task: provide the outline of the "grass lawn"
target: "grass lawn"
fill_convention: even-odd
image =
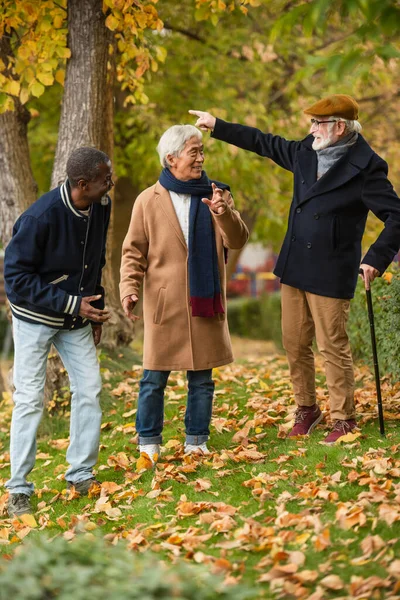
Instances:
[[[29,479],[35,483],[35,519],[0,519],[0,551],[9,558],[24,540],[44,535],[73,539],[76,535],[100,535],[113,543],[126,543],[131,551],[144,552],[150,548],[164,559],[208,564],[210,569],[224,574],[227,585],[242,581],[254,586],[254,598],[301,598],[316,600],[333,598],[400,599],[400,436],[398,427],[400,386],[383,381],[387,438],[379,437],[373,379],[368,370],[360,366],[356,372],[357,386],[356,397],[361,433],[331,448],[322,444],[328,428],[328,418],[308,439],[285,440],[294,410],[286,361],[282,356],[259,357],[214,370],[216,393],[210,442],[211,456],[196,458],[183,456],[185,396],[185,379],[183,373],[172,373],[167,390],[163,447],[156,470],[137,473],[135,419],[138,384],[141,374],[140,358],[131,350],[100,357],[104,379],[102,439],[96,474],[102,484],[100,497],[76,498],[66,493],[64,475],[67,466],[65,456],[68,434],[68,415],[47,414],[41,425],[36,466]],[[9,474],[8,435],[11,412],[9,399],[5,398],[0,407],[0,510],[4,508],[7,496],[4,486]],[[321,363],[317,361],[318,399],[327,415],[327,397]],[[58,402],[58,410],[68,410],[67,398]]]

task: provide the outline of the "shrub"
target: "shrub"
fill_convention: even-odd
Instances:
[[[274,293],[272,294],[264,295],[259,298],[242,298],[230,300],[228,304],[228,320],[231,333],[243,337],[254,339],[273,340],[277,345],[281,346],[280,304],[280,293]]]
[[[222,579],[209,574],[203,566],[189,564],[182,561],[178,564],[165,566],[157,556],[148,552],[144,554],[135,554],[127,550],[124,545],[111,546],[100,538],[80,536],[71,542],[58,538],[50,541],[42,538],[29,542],[11,561],[1,560],[0,565],[0,600],[15,598],[22,600],[49,600],[53,598],[60,600],[105,600],[215,600],[219,599],[242,600],[255,597],[253,593],[242,585],[227,588],[222,586]]]
[[[379,365],[381,374],[388,373],[398,380],[400,375],[400,276],[398,267],[392,267],[392,273],[387,275],[388,280],[393,275],[390,283],[384,277],[376,279],[371,286],[374,314],[374,319]],[[350,314],[348,328],[354,361],[361,360],[373,367],[373,362],[369,322],[364,285],[361,280],[357,286],[355,296],[351,303]]]

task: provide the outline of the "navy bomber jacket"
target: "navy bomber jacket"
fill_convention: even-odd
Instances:
[[[4,275],[6,291],[14,317],[31,323],[42,324],[59,329],[77,329],[87,325],[87,320],[78,315],[82,297],[101,294],[102,298],[91,304],[100,309],[104,307],[104,289],[101,285],[101,276],[105,261],[106,236],[111,212],[111,202],[108,197],[108,205],[92,203],[88,216],[76,209],[72,202],[68,180],[59,187],[43,195],[19,217],[14,226],[12,238],[5,251]]]

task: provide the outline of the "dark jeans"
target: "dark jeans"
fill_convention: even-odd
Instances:
[[[136,428],[139,435],[139,444],[143,445],[150,444],[162,444],[162,433],[164,421],[164,391],[171,371],[144,370],[143,377],[140,383],[140,388],[136,421]],[[214,385],[212,378],[212,369],[198,371],[187,371],[188,383],[188,395],[185,418],[186,443],[197,445],[207,441],[209,436],[209,425],[211,420]]]

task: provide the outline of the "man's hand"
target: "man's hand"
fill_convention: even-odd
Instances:
[[[96,322],[102,323],[108,321],[111,315],[108,310],[103,310],[97,309],[91,306],[91,303],[100,299],[102,295],[97,295],[95,296],[83,297],[81,303],[79,312],[79,316],[83,317]]]
[[[369,265],[362,263],[360,266],[360,275],[364,281],[365,289],[368,290],[370,289],[370,283],[372,283],[374,279],[380,275],[380,272],[375,268]]]
[[[135,295],[129,295],[131,296],[127,296],[122,300],[122,304],[125,315],[131,320],[134,321],[138,320],[141,318],[138,316],[133,314],[133,311],[135,307],[138,300],[138,297]]]
[[[99,343],[101,339],[102,331],[102,326],[100,325],[96,325],[92,324],[92,332],[95,346],[97,346]]]
[[[195,126],[204,131],[210,130],[211,131],[215,128],[216,118],[209,113],[201,111],[193,110],[190,110],[187,112],[198,117],[197,123],[196,121]]]
[[[202,202],[208,205],[213,212],[217,214],[223,214],[226,210],[228,205],[226,201],[222,195],[224,191],[217,187],[216,184],[212,183],[213,195],[211,200],[206,198],[202,198]]]

